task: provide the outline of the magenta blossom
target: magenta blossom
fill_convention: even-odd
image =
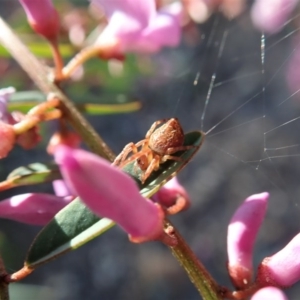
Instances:
[[[237,288],[241,289],[247,287],[252,281],[253,266],[252,262],[253,248],[256,237],[257,234],[265,215],[269,194],[265,192],[265,193],[256,194],[248,197],[238,209],[233,216],[228,227],[227,241],[228,263],[228,270],[232,281]]]
[[[296,6],[299,0],[256,0],[252,8],[251,13],[252,20],[255,26],[260,30],[264,31],[268,33],[275,33],[281,30],[289,17]]]
[[[60,23],[58,14],[53,5],[51,0],[19,0],[25,11],[27,16],[28,21],[33,30],[39,34],[50,40],[55,40],[59,32],[60,28]]]
[[[252,300],[271,300],[269,299],[276,300],[288,300],[284,293],[279,289],[275,287],[268,287],[260,289],[258,292],[255,293],[251,299]]]
[[[272,256],[265,258],[259,266],[257,277],[256,281],[262,286],[269,285],[280,287],[288,287],[294,284],[300,280],[300,234],[298,234],[281,250]]]
[[[180,27],[180,19],[182,8],[179,2],[168,5],[157,11],[155,0],[115,0],[111,1],[103,0],[91,0],[92,4],[96,5],[104,10],[105,14],[109,21],[107,26],[97,39],[96,45],[104,48],[108,45],[113,45],[110,51],[111,56],[123,54],[126,52],[145,52],[150,53],[159,51],[162,47],[167,46],[173,47],[179,44],[181,32]]]
[[[135,182],[131,177],[115,167],[110,165],[107,161],[95,155],[83,150],[73,149],[66,146],[58,146],[55,150],[55,160],[60,165],[60,169],[64,179],[70,189],[96,214],[102,217],[106,217],[111,219],[117,223],[129,234],[132,241],[139,242],[159,238],[163,233],[163,221],[164,215],[161,208],[157,205],[141,196],[138,188]]]
[[[65,206],[71,202],[75,198],[70,196],[68,197],[57,197],[53,195],[44,194],[40,193],[34,194],[25,194],[14,196],[0,202],[0,217],[34,225],[44,225],[50,221],[54,216],[58,212]]]

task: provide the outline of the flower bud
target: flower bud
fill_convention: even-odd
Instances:
[[[256,292],[252,297],[251,300],[288,300],[284,293],[279,289],[274,287],[265,287]]]
[[[39,34],[43,36],[49,40],[55,40],[60,30],[60,23],[58,14],[53,5],[51,0],[19,0],[24,9],[27,16],[28,21],[33,30]]]
[[[0,148],[0,158],[3,158],[7,156],[8,154],[12,149],[15,143],[16,136],[12,125],[7,124],[1,121],[0,122],[0,141],[1,139]]]
[[[23,194],[11,197],[7,199],[0,201],[0,217],[16,221],[34,225],[44,225],[48,223],[61,209],[72,201],[75,197],[68,197],[62,198],[54,196],[54,195],[38,193],[30,193],[26,194]]]
[[[269,194],[265,192],[266,193],[256,194],[248,197],[235,213],[232,218],[228,227],[227,241],[228,263],[228,270],[232,281],[236,288],[241,289],[245,288],[251,283],[253,271],[252,258],[253,248],[256,237],[257,234],[265,215]]]
[[[300,277],[300,234],[298,234],[281,250],[272,256],[264,259],[261,263],[258,268],[258,272],[256,282],[262,286],[276,286],[282,288],[288,287],[299,281]]]
[[[51,138],[48,144],[47,148],[47,152],[52,155],[54,154],[55,148],[59,145],[65,145],[71,148],[78,148],[81,142],[81,140],[80,136],[76,133],[72,131],[66,130],[62,130],[64,131],[59,131],[54,133]]]
[[[60,165],[60,169],[67,186],[78,195],[85,204],[98,216],[110,218],[117,223],[129,234],[132,241],[139,242],[155,239],[161,236],[163,232],[163,220],[164,216],[161,208],[140,195],[139,190],[135,182],[131,177],[112,165],[102,158],[83,150],[73,149],[66,146],[58,146],[55,150],[55,160]]]

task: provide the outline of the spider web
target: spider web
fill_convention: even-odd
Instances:
[[[182,120],[183,127],[189,129],[200,129],[206,133],[206,139],[196,158],[180,176],[184,180],[193,202],[193,208],[180,226],[200,231],[202,242],[191,234],[192,243],[199,252],[199,256],[206,259],[219,270],[215,272],[226,276],[224,268],[226,258],[215,258],[224,255],[226,227],[231,216],[240,203],[249,195],[265,191],[270,192],[270,201],[267,216],[259,237],[255,257],[256,264],[263,258],[279,250],[299,232],[300,200],[299,178],[300,174],[300,97],[299,93],[300,82],[295,89],[296,78],[291,78],[291,64],[297,62],[295,58],[299,47],[299,28],[296,24],[297,15],[287,21],[283,29],[278,34],[268,35],[253,28],[248,12],[236,20],[229,21],[219,14],[214,15],[208,23],[197,27],[200,41],[188,58],[187,62],[177,73],[175,83],[170,88],[176,91],[177,97],[167,97],[169,114]],[[287,292],[291,299],[296,299],[300,290],[299,283]],[[219,235],[220,225],[224,230]],[[202,248],[205,240],[206,250]],[[216,267],[219,262],[222,267]]]

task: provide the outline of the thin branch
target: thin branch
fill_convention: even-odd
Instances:
[[[219,300],[224,299],[223,295],[228,291],[223,288],[219,286],[202,264],[197,258],[185,241],[179,233],[167,219],[164,226],[173,228],[172,233],[178,242],[177,246],[169,247],[173,255],[178,261],[185,270],[187,274],[191,281],[197,289],[204,300]]]
[[[62,110],[64,115],[79,134],[90,149],[93,152],[113,162],[115,155],[105,143],[85,118],[81,115],[72,102],[58,87],[56,84],[51,81],[50,77],[51,73],[51,69],[39,61],[20,40],[13,32],[5,21],[0,17],[0,43],[4,46],[27,73],[41,91],[48,95],[52,93],[61,100],[61,105],[60,109]]]

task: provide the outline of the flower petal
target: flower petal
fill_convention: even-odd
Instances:
[[[59,164],[64,179],[68,185],[94,213],[102,217],[108,217],[116,222],[130,235],[132,240],[137,241],[142,241],[157,238],[163,231],[163,214],[161,208],[150,201],[141,196],[135,182],[131,177],[115,167],[110,165],[107,161],[95,155],[83,150],[74,149],[64,146],[58,146],[55,152],[55,161]]]
[[[155,52],[159,50],[164,46],[174,47],[178,45],[180,41],[181,30],[180,25],[180,16],[182,8],[178,2],[164,8],[164,10],[160,11],[154,19],[150,22],[148,27],[144,29],[141,33],[140,37],[136,42],[136,44],[124,44],[123,48],[124,47],[129,50],[135,51],[150,52]]]
[[[106,45],[112,45],[116,44],[115,49],[111,50],[114,54],[128,52],[155,52],[159,50],[164,46],[175,46],[179,44],[181,34],[180,25],[180,19],[182,8],[181,3],[174,3],[165,7],[157,13],[155,10],[155,1],[135,0],[119,0],[115,1],[93,0],[92,2],[96,4],[102,4],[108,15],[109,23],[97,39],[96,44],[103,47]]]
[[[154,201],[158,203],[167,208],[168,213],[171,214],[175,214],[183,210],[188,208],[190,205],[190,200],[188,194],[182,185],[181,185],[176,177],[174,177],[163,186],[152,198]]]
[[[265,258],[259,266],[257,277],[256,281],[263,286],[267,285],[270,286],[270,285],[280,287],[288,287],[300,280],[300,232],[281,250],[272,256]]]
[[[256,194],[248,197],[235,213],[230,222],[228,228],[227,241],[228,263],[228,270],[231,278],[235,286],[240,289],[248,286],[251,282],[253,269],[252,260],[252,255],[255,239],[258,231],[264,218],[267,206],[269,194],[265,192],[264,193]]]
[[[54,216],[58,212],[65,206],[71,202],[75,197],[67,197],[63,198],[57,197],[53,195],[40,193],[29,193],[27,194],[18,195],[7,199],[0,202],[0,217],[34,225],[43,225],[49,222]]]
[[[258,291],[252,296],[251,300],[271,300],[269,299],[276,300],[288,300],[288,299],[285,295],[280,289],[273,287],[265,287],[267,288],[263,288]]]
[[[266,32],[271,33],[275,33],[281,30],[284,24],[296,6],[299,0],[256,0],[252,7],[251,14],[252,20],[255,26],[259,29]]]
[[[156,14],[155,5],[155,0],[115,0],[111,1],[103,0],[91,0],[92,4],[96,5],[104,10],[105,14],[109,21],[115,16],[115,14],[120,12],[141,24],[141,27],[146,27],[151,18]],[[126,27],[126,24],[120,22],[120,27]]]

